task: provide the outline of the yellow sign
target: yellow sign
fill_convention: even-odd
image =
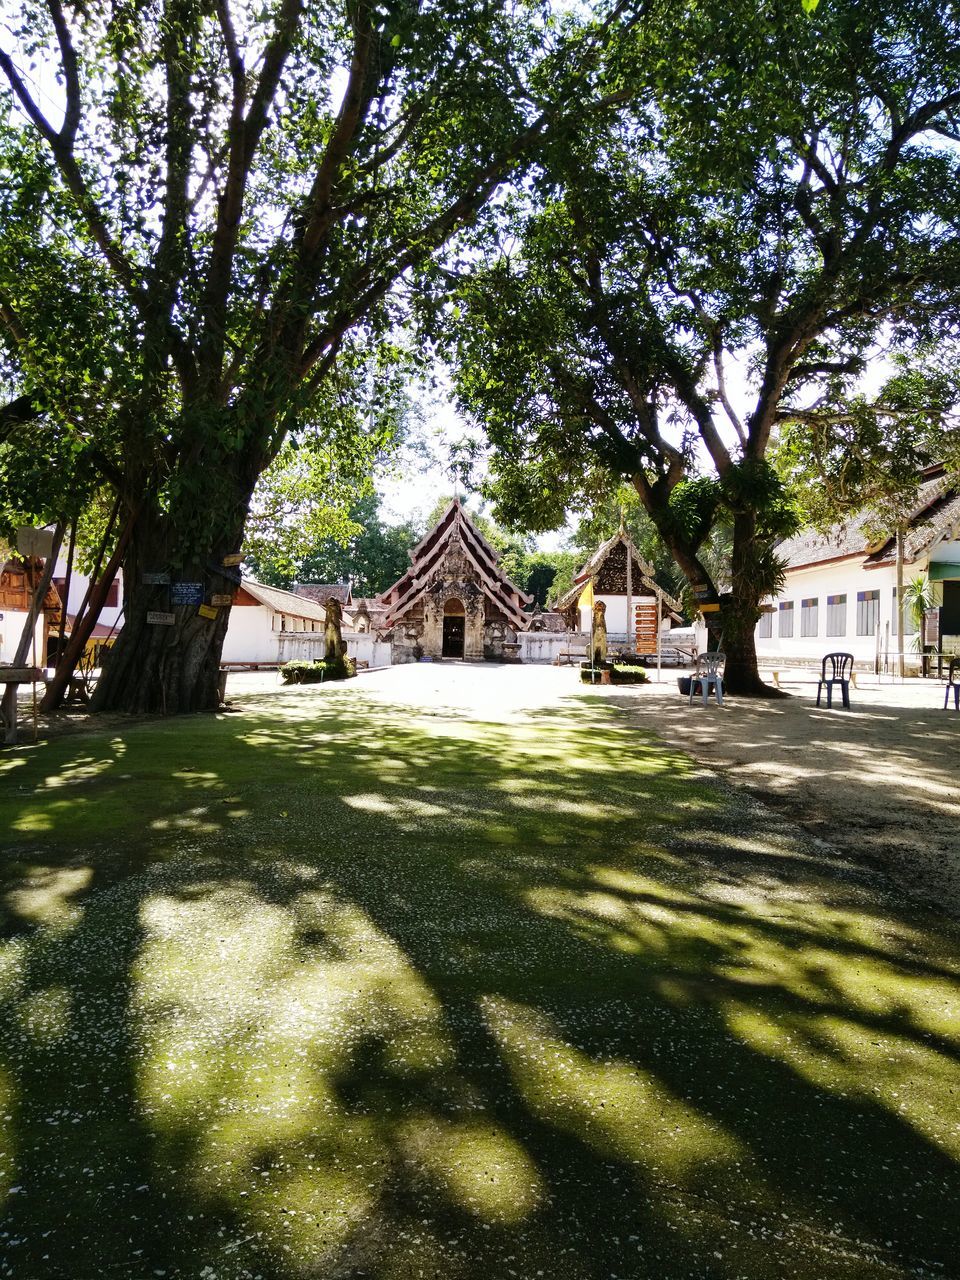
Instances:
[[[208,619],[216,619],[219,610],[211,605],[203,604],[198,607],[198,615]]]
[[[699,605],[700,613],[711,613],[720,611],[720,607],[719,603],[707,603]]]
[[[242,553],[234,553],[226,555],[222,558],[222,564],[225,566],[236,566],[241,564],[244,558],[244,554]]]

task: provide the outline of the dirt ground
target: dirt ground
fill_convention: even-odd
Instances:
[[[652,672],[648,686],[592,690],[580,685],[571,669],[452,664],[396,667],[362,674],[355,687],[385,701],[447,711],[459,709],[495,721],[572,696],[604,696],[617,702],[639,726],[658,735],[856,861],[887,876],[892,890],[960,918],[960,713],[943,709],[943,683],[916,679],[902,682],[859,676],[850,711],[815,707],[816,684],[807,679],[782,685],[791,697],[767,702],[727,697],[724,708],[679,696],[675,671]],[[277,672],[233,673],[228,680],[228,701],[234,714],[282,689]],[[119,729],[126,717],[96,722],[79,709],[41,724],[41,736],[88,727]],[[302,686],[304,696],[317,696],[317,686]],[[24,724],[21,742],[31,741],[31,729]]]
[[[635,720],[815,835],[831,843],[859,863],[882,871],[894,890],[960,918],[960,713],[943,709],[944,685],[934,680],[891,681],[859,676],[849,709],[816,707],[816,682],[782,683],[791,698],[768,701],[727,698],[723,708],[679,696],[675,675],[663,672],[661,681],[636,690],[608,692]]]

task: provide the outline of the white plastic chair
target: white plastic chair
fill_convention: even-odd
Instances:
[[[695,689],[699,682],[702,695],[703,705],[707,705],[711,687],[715,694],[718,705],[723,706],[722,669],[725,663],[725,655],[721,652],[714,651],[704,653],[698,656],[695,671],[691,679],[689,699],[688,705],[692,704]]]

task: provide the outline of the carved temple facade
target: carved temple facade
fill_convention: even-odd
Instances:
[[[385,624],[390,630],[394,662],[418,661],[422,658],[516,661],[519,651],[518,635],[527,629],[530,618],[523,610],[533,600],[510,581],[500,566],[498,555],[470,520],[457,498],[453,499],[436,525],[410,553],[411,565],[404,575],[378,599],[387,610]]]

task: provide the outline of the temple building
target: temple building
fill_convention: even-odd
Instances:
[[[620,530],[597,549],[574,578],[573,586],[559,598],[553,607],[565,620],[570,629],[590,633],[590,607],[581,608],[578,602],[588,583],[592,581],[595,600],[605,604],[607,633],[610,641],[619,644],[627,643],[638,652],[656,652],[658,618],[661,632],[669,630],[674,622],[682,623],[682,605],[655,582],[653,569],[640,555],[622,525]]]
[[[430,531],[410,553],[411,565],[404,575],[378,598],[386,610],[385,624],[390,630],[394,662],[418,661],[422,658],[515,661],[519,653],[518,634],[526,630],[530,616],[523,611],[533,598],[519,590],[501,569],[498,555],[470,520],[456,497]]]

